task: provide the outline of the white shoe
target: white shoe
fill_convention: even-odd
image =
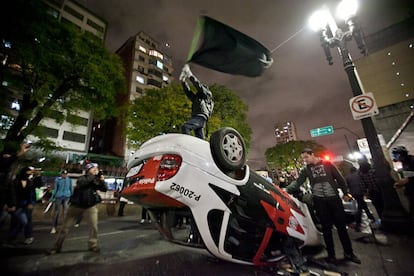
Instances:
[[[55,234],[57,232],[55,227],[53,227],[50,232],[50,234]]]
[[[75,228],[79,227],[79,224],[75,224],[74,227],[77,227]]]
[[[140,223],[143,224],[145,221],[145,219],[141,219]]]
[[[27,238],[24,240],[24,244],[29,245],[33,243],[34,241],[34,237],[30,237],[28,238]]]

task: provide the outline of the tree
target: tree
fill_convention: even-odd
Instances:
[[[135,100],[131,105],[129,112],[127,137],[130,146],[138,147],[147,140],[157,135],[168,133],[180,133],[182,124],[190,118],[191,114],[191,103],[187,98],[182,90],[181,85],[172,85],[159,89],[151,89],[145,91],[145,95]],[[251,137],[251,130],[246,120],[247,105],[232,91],[220,85],[211,85],[210,89],[212,92],[215,105],[213,113],[207,124],[207,139],[211,133],[220,128],[226,126],[235,128],[241,134],[245,141],[247,147],[249,146]]]
[[[8,16],[1,17],[0,32],[0,37],[2,41],[0,50],[3,60],[0,81],[7,80],[8,86],[0,88],[7,93],[17,94],[21,99],[20,109],[15,119],[10,121],[5,139],[6,142],[15,146],[21,143],[26,136],[34,132],[43,118],[51,117],[58,122],[63,122],[67,117],[74,118],[78,109],[92,112],[95,119],[99,120],[112,116],[120,115],[121,109],[116,107],[115,95],[124,91],[125,83],[122,64],[118,56],[108,51],[101,40],[89,32],[82,32],[69,23],[63,23],[46,13],[49,9],[42,1],[30,0],[9,1],[6,12]],[[67,111],[55,116],[51,115],[63,110]],[[1,109],[2,114],[9,115],[7,110]]]
[[[278,144],[273,147],[267,149],[265,152],[266,161],[268,164],[272,164],[272,167],[284,170],[289,172],[292,170],[297,170],[302,167],[302,162],[300,159],[300,155],[302,151],[306,148],[311,148],[314,152],[317,155],[321,154],[326,151],[325,147],[313,141],[302,141],[290,141],[286,143],[282,144]]]

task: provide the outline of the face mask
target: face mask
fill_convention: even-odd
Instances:
[[[395,162],[399,161],[400,154],[398,153],[392,153],[392,160]]]

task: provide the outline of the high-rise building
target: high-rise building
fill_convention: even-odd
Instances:
[[[127,93],[119,96],[118,101],[121,104],[127,101],[131,101],[143,95],[145,89],[154,88],[161,88],[170,84],[173,80],[172,74],[173,74],[172,60],[164,51],[164,46],[144,32],[140,31],[135,35],[129,38],[116,52],[121,58],[123,62],[125,71],[125,78],[127,82]],[[104,122],[96,123],[93,128],[92,138],[89,151],[99,153],[110,153],[120,157],[129,156],[129,150],[126,145],[125,122],[120,118],[115,118]]]
[[[398,138],[393,144],[403,144],[414,152],[414,126],[411,122],[414,114],[414,78],[412,77],[414,70],[414,16],[407,19],[379,31],[365,38],[369,55],[354,61],[365,92],[372,92],[379,109],[379,114],[373,118],[378,134],[382,134],[386,142],[392,147],[392,143],[393,137]]]
[[[297,137],[296,128],[294,123],[290,121],[286,121],[288,122],[279,123],[275,125],[275,130],[276,144],[282,144],[286,143],[290,141],[296,141]]]

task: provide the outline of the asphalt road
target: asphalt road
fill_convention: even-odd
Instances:
[[[273,268],[264,268],[235,264],[218,260],[205,252],[189,250],[164,240],[151,223],[139,224],[139,217],[130,215],[125,217],[108,217],[99,221],[99,240],[101,252],[98,254],[87,251],[88,227],[84,221],[80,227],[72,230],[64,244],[62,253],[50,256],[45,253],[51,248],[55,235],[49,234],[50,228],[50,221],[41,221],[35,222],[34,229],[35,242],[30,245],[19,244],[16,248],[0,247],[2,275],[172,275],[281,275]],[[362,259],[362,265],[342,262],[337,269],[350,275],[414,275],[414,261],[414,236],[390,235],[384,236],[385,243],[381,244],[375,241],[370,233],[360,233],[349,229],[355,252]],[[324,250],[306,251],[307,257],[320,258],[326,255]],[[326,275],[320,267],[310,266],[311,270],[320,275]],[[342,256],[340,244],[335,234],[336,241],[337,255]],[[3,241],[6,229],[1,229],[0,234]]]

